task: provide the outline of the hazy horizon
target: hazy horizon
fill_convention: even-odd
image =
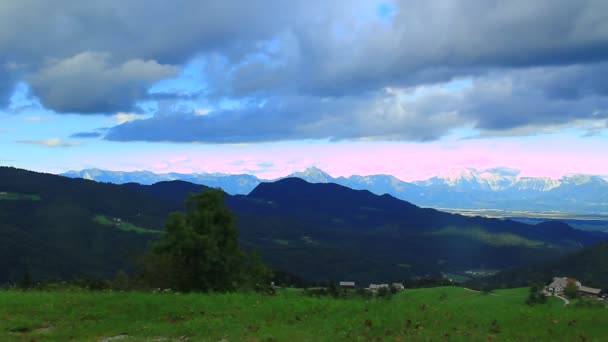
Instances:
[[[337,176],[325,170],[314,165],[310,166],[273,177],[269,178],[260,177],[253,173],[208,172],[203,171],[199,172],[185,172],[187,173],[168,171],[170,172],[155,172],[151,170],[139,169],[141,170],[121,170],[105,169],[93,167],[79,170],[69,170],[65,172],[55,173],[60,175],[71,172],[80,172],[88,170],[96,170],[112,172],[151,172],[158,175],[175,174],[192,174],[245,175],[253,176],[263,181],[270,180],[270,181],[300,173],[315,169],[328,175],[333,178],[337,178],[341,177],[348,178],[352,176],[360,176],[364,177],[381,175],[394,177],[402,181],[408,182],[425,181],[435,177],[447,179],[455,179],[464,176],[465,172],[469,171],[478,175],[491,174],[499,175],[515,179],[528,178],[549,178],[554,180],[558,180],[568,176],[574,176],[578,175],[600,177],[608,182],[608,175],[581,173],[566,173],[559,177],[537,176],[532,176],[524,174],[518,169],[506,167],[504,166],[486,169],[478,169],[470,167],[455,168],[437,173],[425,178],[413,179],[405,180],[391,174],[381,173],[359,174],[355,173]]]

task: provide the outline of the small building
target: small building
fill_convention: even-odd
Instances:
[[[601,289],[593,288],[585,286],[580,286],[578,290],[580,295],[585,297],[589,297],[600,298],[602,290]]]
[[[554,277],[552,283],[551,283],[547,286],[547,290],[550,294],[555,295],[563,294],[570,280],[566,277]],[[581,283],[575,280],[574,280],[577,287],[577,288],[581,288]]]
[[[401,291],[405,289],[404,285],[401,283],[393,283],[392,282],[391,287],[396,289],[397,291]]]
[[[552,283],[547,286],[547,292],[553,295],[562,295],[564,292],[569,282],[574,282],[578,290],[579,295],[586,297],[600,298],[602,294],[602,290],[600,289],[584,286],[578,281],[574,279],[565,277],[554,277]]]
[[[344,288],[355,288],[355,282],[351,281],[340,281],[339,283],[339,287]]]

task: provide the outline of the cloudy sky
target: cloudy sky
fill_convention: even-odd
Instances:
[[[0,2],[0,164],[51,172],[94,167],[116,170],[252,173],[269,179],[314,165],[334,175],[389,173],[405,180],[421,179],[457,167],[486,168],[504,166],[522,169],[522,175],[558,177],[565,173],[588,173],[608,175],[608,1],[600,0],[461,0],[447,1],[409,0],[315,0],[297,1],[275,0],[169,1],[153,0],[26,0]]]

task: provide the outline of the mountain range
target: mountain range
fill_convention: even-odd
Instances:
[[[498,168],[479,170],[473,168],[455,169],[424,181],[404,182],[391,175],[380,175],[340,177],[333,177],[319,168],[311,167],[303,171],[293,173],[287,177],[301,178],[311,183],[333,183],[359,190],[368,190],[376,194],[388,194],[420,206],[447,209],[496,209],[508,211],[549,212],[553,211],[582,214],[608,214],[608,182],[604,177],[591,175],[575,174],[566,175],[559,179],[544,177],[521,177],[518,170],[506,168]],[[259,183],[277,181],[260,179],[252,175],[243,174],[203,173],[184,174],[176,173],[157,174],[147,171],[124,172],[87,169],[80,171],[70,171],[61,175],[68,177],[88,179],[119,184],[134,182],[142,184],[153,184],[160,181],[181,180],[213,187],[220,187],[230,194],[249,194]]]
[[[240,241],[244,249],[255,251],[276,269],[288,272],[309,281],[352,280],[359,282],[396,281],[417,276],[440,276],[445,273],[461,273],[473,269],[498,270],[556,259],[568,253],[607,239],[608,235],[598,232],[579,231],[561,222],[545,222],[533,225],[507,220],[463,216],[420,207],[387,194],[378,195],[366,190],[356,190],[333,183],[311,183],[298,178],[286,178],[273,182],[261,183],[247,195],[226,195],[226,203],[237,215]],[[35,277],[110,276],[120,269],[133,270],[137,259],[147,244],[158,237],[170,212],[184,209],[184,201],[189,193],[204,191],[208,187],[183,181],[164,181],[149,185],[130,183],[120,185],[39,173],[0,166],[0,281],[14,280],[27,270]]]

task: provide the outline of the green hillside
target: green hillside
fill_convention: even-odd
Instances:
[[[478,341],[535,341],[576,340],[599,341],[605,338],[608,311],[605,307],[565,306],[560,300],[552,298],[544,305],[529,306],[524,303],[527,293],[527,288],[498,291],[487,296],[454,286],[424,289],[405,290],[389,300],[353,298],[349,299],[317,298],[304,296],[301,290],[290,289],[280,291],[277,297],[243,293],[225,294],[199,294],[149,293],[0,291],[0,341],[44,341],[108,341],[112,338],[128,341],[321,341],[415,341],[421,340]]]
[[[579,231],[559,222],[528,225],[518,222],[450,214],[431,209],[424,209],[387,195],[378,196],[366,191],[358,191],[334,184],[312,184],[292,178],[259,185],[249,196],[226,196],[226,203],[237,215],[240,241],[244,250],[254,250],[275,269],[284,271],[312,282],[351,280],[363,283],[401,281],[414,277],[461,276],[472,270],[500,270],[515,266],[524,266],[558,258],[581,247],[606,239],[607,234]],[[121,269],[133,274],[136,263],[149,242],[159,237],[169,213],[181,209],[189,193],[204,191],[205,187],[181,181],[163,182],[148,186],[131,183],[120,185],[75,179],[11,168],[0,167],[0,192],[11,194],[11,200],[0,200],[0,283],[16,281],[29,272],[35,280],[51,278],[96,277],[111,277]]]
[[[594,245],[553,260],[528,266],[509,269],[487,278],[478,279],[469,283],[470,286],[477,287],[488,285],[495,287],[507,287],[523,286],[532,282],[538,282],[547,283],[554,277],[573,277],[580,281],[585,285],[608,290],[608,242],[601,242]]]
[[[0,283],[19,280],[27,271],[35,279],[68,278],[84,276],[99,277],[111,277],[120,269],[130,272],[150,240],[159,234],[141,234],[142,230],[159,232],[172,208],[167,202],[124,187],[84,180],[77,180],[12,168],[4,168],[0,169],[0,192],[6,193],[0,203]],[[109,219],[120,218],[123,224],[109,226],[101,217]]]

